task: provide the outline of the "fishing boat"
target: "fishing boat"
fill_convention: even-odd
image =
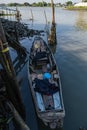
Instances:
[[[58,127],[60,127],[59,128],[63,126],[63,120],[65,115],[65,111],[63,102],[62,91],[60,78],[58,68],[56,64],[55,58],[54,57],[47,43],[40,37],[35,37],[35,38],[30,49],[29,59],[28,64],[28,74],[29,84],[33,99],[35,107],[36,112],[38,117],[43,121],[46,126],[47,124],[50,128],[54,129]]]

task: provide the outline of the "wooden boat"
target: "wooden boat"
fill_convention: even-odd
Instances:
[[[37,114],[38,117],[43,121],[46,126],[47,124],[50,128],[54,129],[57,127],[62,127],[63,125],[63,119],[65,115],[64,105],[63,103],[62,92],[60,78],[58,69],[53,55],[51,51],[45,41],[40,37],[36,37],[33,42],[31,47],[30,52],[28,66],[28,77],[31,91]]]

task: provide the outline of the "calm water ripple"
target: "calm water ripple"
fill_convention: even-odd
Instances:
[[[79,127],[82,126],[87,128],[87,114],[86,116],[87,110],[87,61],[87,11],[72,11],[64,10],[60,8],[56,8],[56,13],[57,33],[57,45],[53,49],[54,54],[59,68],[62,85],[64,102],[66,113],[66,115],[64,121],[64,130],[79,130]],[[21,87],[24,102],[26,107],[27,117],[27,124],[30,126],[31,130],[38,130],[37,120],[33,106],[32,100],[31,99],[31,95],[28,87],[27,70],[27,65],[25,65],[25,66],[19,74],[19,76],[23,76],[23,81]],[[43,10],[43,8],[32,8],[32,10],[34,17],[34,21],[32,25],[30,23],[27,19],[32,15],[25,12],[29,12],[29,8],[21,8],[23,7],[19,8],[22,14],[22,21],[24,18],[24,20],[27,24],[28,22],[30,27],[38,29],[44,29],[45,25],[45,20]],[[47,16],[48,21],[51,23],[51,8],[45,8]],[[46,129],[44,130],[48,130],[50,129],[46,127],[45,128],[41,122],[39,125],[39,129],[41,130]],[[27,46],[31,46],[32,41],[29,41],[29,43],[24,42],[23,44],[26,48],[30,48]]]

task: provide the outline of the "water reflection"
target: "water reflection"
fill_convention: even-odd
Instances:
[[[17,56],[13,62],[14,68],[17,75],[18,75],[18,73],[22,70],[26,63],[28,59],[27,60],[26,56],[22,57],[22,58],[18,56]]]
[[[57,13],[56,21],[58,21],[58,25],[57,32],[58,32],[57,37],[58,41],[58,45],[51,46],[51,49],[53,53],[55,53],[56,60],[59,67],[59,69],[61,80],[65,107],[66,111],[66,115],[64,121],[64,130],[79,130],[79,127],[82,126],[86,127],[87,125],[87,115],[85,114],[87,111],[87,84],[87,63],[86,61],[87,53],[86,49],[87,45],[87,33],[82,33],[84,32],[80,30],[87,30],[87,13],[85,10],[84,12],[80,11],[79,12],[73,11],[63,10],[59,8],[55,8],[57,9],[56,13]],[[13,63],[14,63],[15,69],[17,73],[18,71],[18,77],[23,76],[23,81],[21,85],[21,89],[25,106],[26,108],[27,124],[30,126],[31,130],[51,130],[43,124],[39,119],[37,124],[37,122],[35,110],[30,91],[27,76],[27,64],[23,63],[26,61],[27,63],[26,59],[27,58],[23,59],[16,58]],[[33,28],[37,29],[41,29],[44,28],[44,21],[42,17],[41,19],[42,15],[41,8],[33,8],[34,12],[34,16],[35,18]],[[32,40],[30,41],[23,40],[22,46],[23,45],[28,49],[32,44]],[[25,8],[21,7],[21,9],[24,15],[21,16],[23,16],[23,20],[27,18],[29,18],[27,12],[25,16],[24,12]],[[51,17],[50,8],[46,8],[49,21],[50,21]],[[30,21],[26,21],[26,25],[28,23],[30,28],[31,24],[31,23],[28,22]],[[77,30],[72,29],[75,25],[77,29]],[[15,57],[14,53],[12,53],[12,57],[14,58]],[[21,68],[23,64],[24,64],[23,70],[22,68]]]
[[[76,23],[77,28],[83,30],[87,30],[87,11],[79,11],[78,14],[79,12],[78,17]]]
[[[57,53],[56,52],[56,48],[57,44],[51,45],[49,43],[49,46],[53,54]]]
[[[52,129],[48,127],[50,126],[45,126],[43,122],[38,118],[37,119],[38,123],[37,121],[38,125],[38,130],[52,130]],[[56,128],[53,130],[63,130],[63,128]]]

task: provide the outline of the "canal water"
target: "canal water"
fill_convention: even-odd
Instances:
[[[87,128],[87,11],[73,11],[65,10],[61,8],[56,8],[55,11],[56,26],[57,36],[57,45],[53,47],[52,48],[59,70],[61,79],[63,95],[64,104],[66,113],[66,115],[64,119],[64,125],[63,130],[79,130],[80,125],[81,126]],[[26,113],[27,123],[30,127],[31,130],[50,130],[47,126],[46,128],[40,120],[38,124],[38,122],[35,111],[29,87],[27,73],[27,64],[26,62],[24,66],[21,70],[20,68],[18,74],[17,72],[18,77],[22,77],[21,90],[23,99],[26,109]],[[22,22],[27,23],[30,28],[42,30],[45,28],[45,24],[46,22],[44,14],[44,9],[45,9],[49,26],[50,27],[52,17],[51,15],[52,13],[51,8],[40,8],[32,7],[32,9],[34,20],[33,22],[29,20],[31,17],[30,8],[28,7],[21,7],[19,9],[22,15]],[[26,47],[28,51],[32,43],[32,38],[28,38],[30,39],[25,39],[21,41],[22,45]]]

